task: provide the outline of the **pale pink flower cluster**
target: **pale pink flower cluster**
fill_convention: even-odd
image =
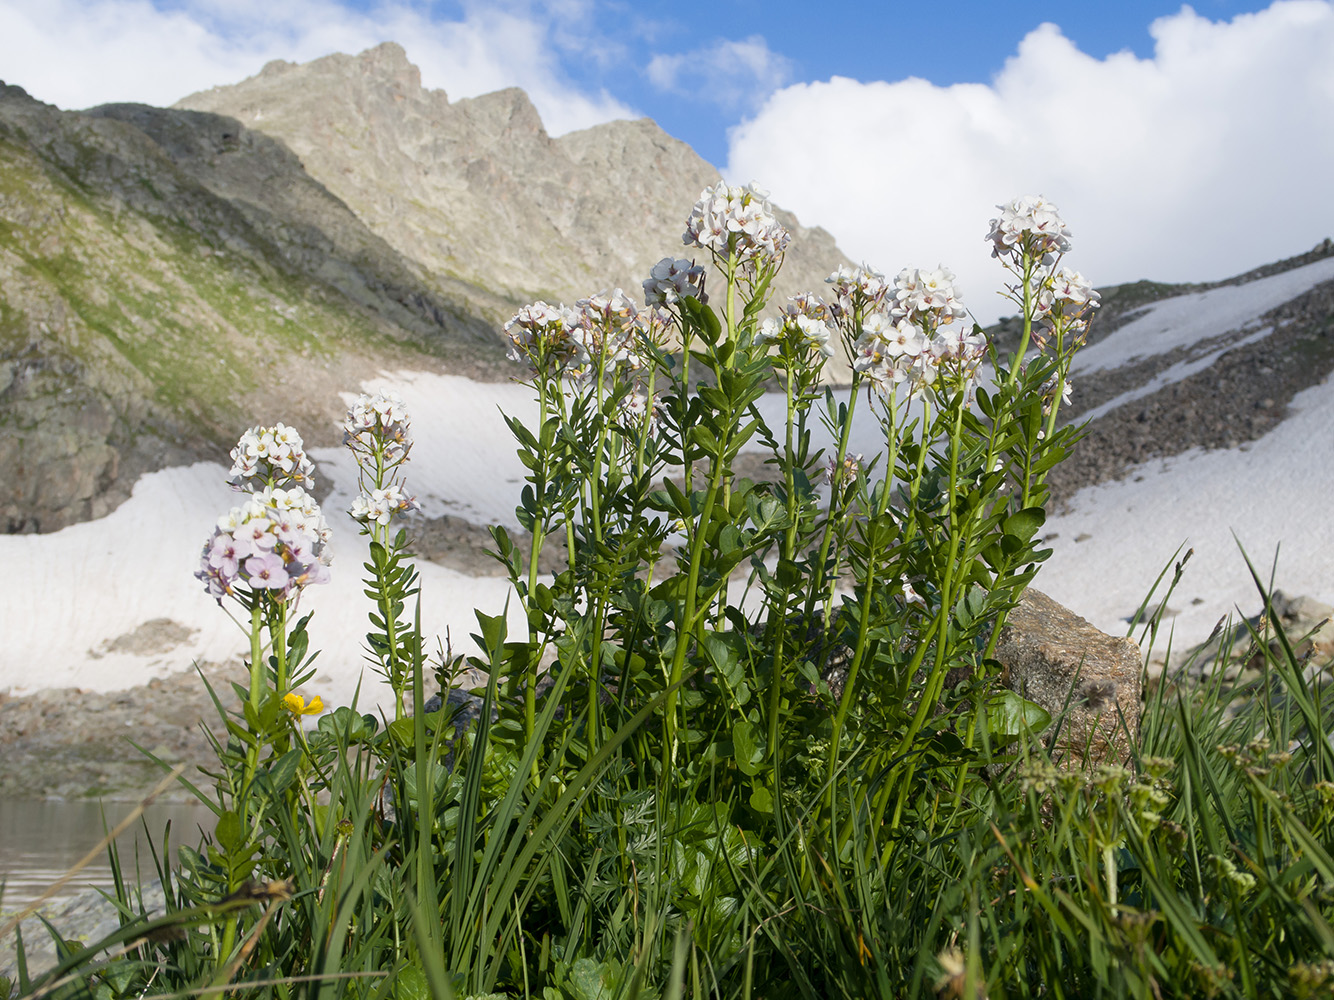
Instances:
[[[589,360],[581,342],[573,333],[578,323],[578,316],[564,305],[552,306],[542,300],[523,307],[502,327],[509,341],[507,356],[514,361],[526,361],[534,372],[545,371],[550,374],[560,374],[566,371],[581,371]]]
[[[269,486],[251,495],[247,501],[219,518],[212,536],[202,549],[200,568],[194,576],[204,582],[208,593],[220,603],[225,595],[244,599],[243,587],[252,597],[263,592],[282,602],[309,584],[327,583],[330,577],[328,543],[331,534],[317,503],[299,484],[288,487]]]
[[[375,524],[386,526],[394,516],[420,509],[420,505],[407,491],[398,478],[412,445],[409,414],[402,398],[394,389],[383,389],[374,394],[361,394],[351,404],[344,421],[345,443],[355,454],[361,473],[362,490],[353,500],[348,512],[355,521],[364,525]],[[366,486],[368,474],[373,485]]]
[[[986,238],[993,244],[992,256],[1002,258],[1008,258],[1012,264],[1018,265],[1025,254],[1047,267],[1070,248],[1070,234],[1056,207],[1041,196],[1023,196],[997,206],[1001,211],[1000,217],[990,221],[991,228]]]
[[[707,303],[707,296],[704,291],[704,267],[695,264],[690,260],[665,257],[652,267],[649,277],[642,282],[645,306],[673,306],[683,298],[694,298]]]
[[[374,488],[364,491],[353,499],[349,512],[352,518],[362,524],[376,523],[382,526],[387,526],[395,515],[402,514],[421,509],[416,499],[408,495],[402,485],[397,482],[391,482],[382,488]]]
[[[796,358],[809,361],[817,355],[826,358],[833,356],[833,347],[830,342],[832,334],[829,322],[832,317],[828,306],[817,296],[807,293],[790,298],[781,318],[766,318],[755,336],[754,343],[759,346],[772,342]]]
[[[230,453],[233,462],[227,483],[239,492],[280,482],[313,484],[314,467],[304,452],[302,438],[294,428],[279,423],[271,427],[257,426],[246,430]]]
[[[733,257],[740,261],[754,261],[761,264],[774,260],[784,252],[790,240],[790,234],[776,219],[767,200],[768,194],[753,182],[744,187],[720,183],[702,192],[687,221],[687,229],[683,236],[683,243],[708,250],[719,259],[725,261]]]
[[[618,413],[621,426],[626,428],[645,429],[651,434],[656,430],[658,421],[656,400],[644,387],[636,387],[625,396],[618,404]]]
[[[837,460],[837,456],[832,455],[825,461],[825,481],[840,490],[855,483],[860,476],[863,460],[863,454],[855,455],[846,455],[840,464]]]
[[[961,322],[925,327],[911,317],[919,316],[934,324],[941,316],[933,311],[926,313],[913,312],[896,320],[891,312],[879,311],[866,316],[853,349],[853,370],[865,373],[885,392],[906,381],[914,394],[929,388],[944,374],[970,387],[986,348],[985,338]]]
[[[393,389],[383,389],[374,394],[361,394],[352,403],[343,422],[344,444],[358,455],[381,456],[386,468],[406,461],[412,444],[406,407],[400,395]]]
[[[884,301],[890,287],[884,274],[864,264],[855,268],[842,265],[824,280],[831,285],[833,297],[829,307],[835,318],[851,317],[860,308],[864,314],[878,310]]]
[[[573,312],[574,322],[571,334],[581,346],[588,370],[595,370],[600,358],[605,368],[615,365],[638,367],[643,363],[634,349],[636,337],[639,331],[638,312],[633,302],[618,288],[603,291],[578,301]]]
[[[1056,399],[1056,392],[1058,384],[1058,375],[1053,375],[1046,380],[1041,388],[1043,401],[1043,415],[1049,415]],[[1070,404],[1073,385],[1072,381],[1067,378],[1061,385],[1061,406]]]
[[[933,270],[906,268],[900,272],[893,285],[890,313],[895,320],[907,319],[920,326],[931,330],[967,316],[961,295],[955,286],[953,272],[941,265]]]
[[[1100,295],[1081,273],[1064,267],[1041,281],[1035,304],[1035,319],[1041,323],[1044,333],[1034,332],[1034,339],[1040,349],[1044,346],[1047,334],[1054,333],[1058,325],[1077,338],[1085,336],[1093,311],[1100,306]]]

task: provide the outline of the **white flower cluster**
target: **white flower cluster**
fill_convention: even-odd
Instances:
[[[658,421],[656,399],[642,387],[636,387],[623,398],[618,405],[618,413],[621,426],[625,428],[645,429],[651,434],[656,430]]]
[[[405,403],[397,391],[386,389],[373,394],[361,394],[351,404],[344,421],[345,443],[357,458],[362,485],[361,492],[353,500],[348,512],[353,519],[364,525],[375,523],[385,527],[395,515],[419,509],[419,505],[398,480],[401,466],[407,461],[412,442],[409,417]],[[365,486],[368,476],[373,485]]]
[[[1053,375],[1043,383],[1041,388],[1043,401],[1043,415],[1049,415],[1055,400],[1058,383],[1058,377]],[[1061,404],[1066,406],[1070,403],[1073,386],[1073,382],[1067,378],[1061,386]]]
[[[1042,280],[1034,306],[1035,316],[1044,332],[1034,331],[1034,340],[1040,350],[1044,345],[1047,335],[1053,333],[1059,324],[1068,332],[1080,337],[1085,336],[1093,310],[1100,306],[1100,295],[1081,273],[1064,267]]]
[[[934,270],[904,269],[884,296],[884,307],[865,316],[854,347],[853,369],[868,374],[883,391],[906,381],[914,393],[934,385],[942,371],[970,387],[986,348],[985,338],[963,322],[966,312],[953,282],[954,274],[942,266]]]
[[[203,548],[197,578],[203,581],[209,594],[220,603],[225,596],[243,597],[237,588],[244,587],[253,596],[264,591],[282,602],[309,584],[326,583],[330,579],[328,543],[331,534],[316,500],[290,477],[279,480],[287,485],[268,485],[218,519],[214,532]]]
[[[825,358],[832,357],[834,352],[830,342],[832,333],[829,323],[831,316],[828,306],[818,297],[808,293],[790,298],[781,318],[767,318],[762,323],[754,341],[757,346],[769,343],[777,344],[785,357],[808,362],[817,354]]]
[[[508,357],[515,361],[528,361],[532,372],[581,379],[601,367],[621,366],[640,367],[644,361],[636,349],[639,338],[661,323],[652,313],[642,314],[619,287],[579,300],[573,309],[563,305],[553,306],[541,301],[524,307],[504,325],[504,330],[509,340]]]
[[[704,268],[690,260],[665,257],[652,267],[649,277],[642,282],[645,305],[649,307],[665,305],[674,305],[683,298],[694,298],[707,303],[707,296],[703,291]]]
[[[412,497],[407,494],[402,485],[396,482],[391,482],[383,488],[375,488],[363,492],[353,499],[349,512],[352,518],[362,524],[376,523],[382,526],[387,526],[395,515],[420,509],[420,504]]]
[[[1011,263],[1018,265],[1025,254],[1047,267],[1070,248],[1069,232],[1056,207],[1041,196],[1023,196],[997,206],[1001,211],[1001,217],[990,220],[991,229],[986,238],[993,244],[992,257],[1009,258]]]
[[[577,314],[563,305],[552,306],[542,300],[523,307],[504,325],[503,330],[509,340],[507,355],[511,361],[526,361],[534,372],[544,371],[554,375],[570,370],[582,370],[589,360],[581,342],[573,333],[579,321]]]
[[[734,256],[740,261],[755,261],[761,264],[774,260],[784,252],[790,240],[790,234],[776,219],[767,200],[769,194],[754,183],[741,187],[720,183],[702,192],[687,221],[687,229],[683,236],[683,243],[708,250],[724,262]]]
[[[638,311],[633,303],[620,288],[606,290],[576,302],[572,335],[580,344],[589,370],[595,369],[600,362],[606,368],[616,365],[638,367],[643,363],[634,349],[635,337],[639,330]]]
[[[966,317],[966,310],[962,303],[962,297],[955,286],[953,272],[941,265],[932,270],[905,267],[894,282],[890,314],[895,320],[907,319],[923,328],[932,330]]]
[[[384,389],[373,395],[362,393],[350,406],[343,424],[344,444],[360,455],[381,456],[387,468],[405,462],[412,444],[406,407],[400,395],[392,389]]]
[[[884,274],[864,264],[860,267],[853,268],[843,265],[825,279],[832,286],[833,300],[829,307],[836,318],[851,317],[859,307],[865,314],[878,310],[886,297],[889,287]]]
[[[239,492],[281,482],[313,484],[314,467],[304,452],[302,438],[294,428],[279,423],[271,427],[256,426],[245,431],[229,454],[233,461],[227,483]]]

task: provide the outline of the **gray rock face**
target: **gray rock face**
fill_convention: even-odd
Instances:
[[[1024,591],[1019,604],[1009,613],[995,653],[1004,668],[1001,684],[1045,708],[1055,720],[1062,720],[1050,748],[1054,759],[1069,766],[1081,766],[1086,762],[1125,763],[1138,737],[1141,714],[1141,652],[1133,639],[1109,636],[1046,595],[1030,588]]]
[[[608,286],[618,285],[635,295],[652,264],[668,254],[684,255],[681,237],[690,208],[702,189],[718,181],[718,171],[649,120],[612,122],[552,139],[525,93],[515,88],[451,103],[443,91],[423,89],[418,71],[398,44],[386,43],[355,56],[336,54],[303,65],[275,62],[247,81],[187,96],[176,107],[228,115],[252,129],[280,138],[300,159],[306,170],[400,253],[434,273],[453,276],[519,303],[541,297],[569,302]],[[821,290],[827,273],[847,261],[826,231],[801,227],[789,213],[778,213],[794,240],[776,295]]]

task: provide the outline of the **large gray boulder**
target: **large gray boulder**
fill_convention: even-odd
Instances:
[[[1046,595],[1032,588],[1025,590],[1004,624],[995,653],[1003,668],[1001,684],[1044,708],[1056,721],[1045,735],[1055,762],[1071,768],[1099,762],[1126,764],[1138,739],[1141,715],[1141,651],[1133,639],[1108,635]]]

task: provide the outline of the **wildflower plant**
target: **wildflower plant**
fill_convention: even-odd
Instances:
[[[255,869],[265,827],[275,808],[294,808],[290,795],[279,801],[268,778],[274,761],[282,757],[295,766],[290,743],[295,718],[320,711],[318,697],[309,704],[293,690],[311,677],[306,629],[309,614],[294,623],[292,614],[305,587],[330,581],[330,529],[316,500],[305,489],[314,484],[313,465],[305,455],[301,436],[292,428],[280,424],[246,430],[233,450],[228,483],[247,498],[220,517],[203,549],[197,576],[217,602],[235,601],[248,615],[242,626],[249,635],[249,685],[244,690],[241,718],[227,718],[228,743],[218,747],[222,768],[216,777],[218,822],[207,860],[196,856],[192,874],[204,890],[238,891]],[[219,947],[228,953],[237,931],[236,921],[226,921]]]
[[[369,655],[393,691],[396,720],[405,714],[405,693],[410,682],[410,663],[421,644],[420,633],[406,621],[406,601],[416,593],[417,572],[406,559],[407,533],[401,529],[391,532],[391,523],[421,506],[407,491],[403,470],[412,446],[409,416],[401,396],[393,390],[381,390],[373,394],[361,394],[351,403],[343,424],[344,442],[357,460],[359,494],[354,498],[348,513],[369,539],[370,561],[367,565],[367,593],[373,596],[376,610],[371,615],[373,629],[367,636]]]
[[[1079,434],[1057,423],[1097,294],[1062,264],[1071,236],[1054,206],[1039,197],[1007,202],[988,234],[1024,323],[1020,351],[1003,357],[970,319],[948,269],[839,268],[823,290],[771,305],[768,292],[790,240],[756,187],[706,188],[686,223],[694,258],[665,257],[643,282],[644,306],[615,288],[566,305],[525,306],[506,326],[509,349],[539,401],[536,426],[509,419],[528,473],[516,513],[524,535],[492,529],[526,626],[480,613],[471,665],[490,674],[482,701],[453,690],[426,712],[421,623],[407,611],[418,584],[397,519],[414,507],[402,474],[412,443],[403,401],[389,391],[357,397],[343,427],[360,472],[350,515],[369,539],[370,657],[393,693],[390,724],[297,691],[311,673],[305,623],[288,624],[303,587],[327,579],[328,529],[308,492],[313,472],[291,428],[254,428],[236,446],[231,482],[248,497],[219,521],[201,553],[199,576],[214,597],[250,612],[251,672],[204,798],[218,817],[198,849],[181,849],[179,874],[159,865],[169,913],[159,918],[118,881],[122,928],[95,946],[60,941],[61,965],[36,981],[19,965],[21,995],[116,996],[218,992],[396,997],[881,996],[1306,996],[1328,995],[1334,963],[1334,710],[1284,636],[1254,635],[1265,676],[1243,704],[1229,705],[1218,682],[1183,696],[1152,695],[1129,756],[1081,769],[1054,764],[1038,736],[1051,718],[997,683],[996,643],[1007,614],[1039,566],[1046,475]],[[559,573],[542,575],[538,556],[553,536],[566,543]],[[843,350],[851,372],[846,394],[830,386],[829,360]],[[759,482],[737,474],[742,449],[765,458]],[[880,447],[852,451],[854,418],[869,424]],[[759,403],[767,391],[784,403],[772,424]]]
[[[1000,359],[968,315],[949,269],[904,268],[893,281],[868,266],[833,273],[826,299],[803,293],[769,314],[769,289],[790,239],[756,186],[706,188],[689,215],[684,241],[705,259],[664,258],[645,281],[642,312],[615,289],[568,307],[538,303],[519,311],[507,326],[512,357],[525,363],[540,409],[536,428],[510,421],[529,475],[516,516],[531,537],[527,556],[503,528],[494,533],[529,624],[526,640],[506,642],[504,667],[518,717],[494,730],[521,750],[542,707],[538,666],[551,660],[572,670],[554,729],[567,734],[569,753],[586,760],[626,717],[647,704],[660,705],[635,742],[635,773],[687,776],[736,797],[731,821],[761,840],[786,837],[794,801],[819,791],[821,821],[843,841],[853,834],[836,791],[857,745],[856,774],[878,774],[860,808],[892,832],[920,818],[922,796],[944,766],[961,790],[971,767],[1046,715],[1013,694],[992,691],[995,645],[1006,613],[1048,553],[1038,547],[1047,472],[1066,453],[1077,432],[1054,424],[1084,311],[1047,303],[1069,236],[1053,207],[1037,198],[1015,201],[992,224],[997,253],[1018,280],[1010,292],[1024,309],[1024,350],[1041,325],[1051,352]],[[884,451],[867,462],[849,450],[857,406],[866,406],[880,427]],[[569,567],[548,583],[537,578],[538,551],[553,533],[567,539]],[[827,385],[826,363],[841,345],[852,363],[851,387],[844,399]],[[772,480],[756,483],[732,471],[743,447],[767,454]],[[783,424],[770,428],[756,404],[775,381],[785,402]],[[811,444],[819,420],[835,442],[828,457]],[[960,668],[975,681],[947,692],[945,677]],[[954,749],[923,769],[945,732]],[[722,289],[705,296],[703,270],[710,264]],[[824,747],[822,766],[810,768],[809,746]],[[624,421],[627,399],[644,420]]]

